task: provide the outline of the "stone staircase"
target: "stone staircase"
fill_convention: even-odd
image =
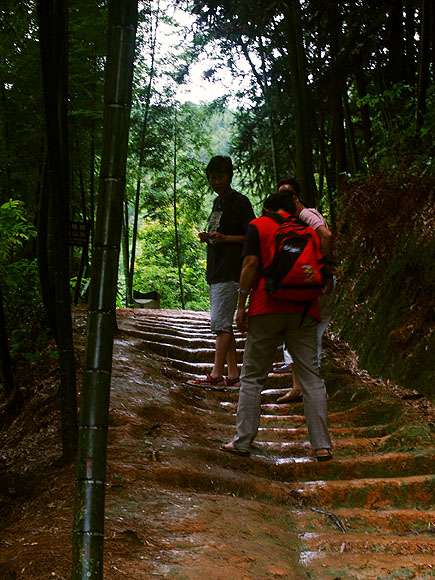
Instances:
[[[428,402],[416,404],[406,391],[371,377],[353,366],[349,368],[333,355],[338,345],[330,338],[326,340],[325,361],[322,370],[327,387],[330,430],[334,447],[334,460],[321,464],[312,458],[301,403],[278,405],[275,399],[290,386],[291,376],[270,374],[263,395],[261,424],[255,450],[248,460],[220,452],[217,445],[207,452],[207,460],[228,469],[248,471],[252,484],[249,493],[254,498],[260,480],[275,486],[268,500],[283,504],[299,541],[299,560],[307,578],[319,580],[359,579],[364,580],[419,579],[435,578],[435,510],[434,503],[435,465],[434,426],[431,418],[433,409]],[[207,313],[155,310],[140,312],[131,323],[124,322],[124,330],[141,341],[145,348],[161,357],[163,372],[181,385],[184,401],[190,401],[199,414],[206,414],[213,423],[213,441],[228,442],[234,434],[238,389],[216,390],[184,386],[184,380],[210,372],[214,353],[214,338],[209,331],[209,317]],[[231,477],[219,487],[237,495],[242,493],[239,485],[231,489]],[[241,363],[244,343],[244,336],[236,335],[237,347]]]

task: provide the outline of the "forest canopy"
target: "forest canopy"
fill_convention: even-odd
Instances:
[[[433,7],[429,0],[384,0],[376,8],[368,1],[326,3],[317,1],[251,2],[244,0],[218,2],[153,0],[139,3],[133,74],[131,113],[117,295],[117,306],[132,305],[134,290],[160,292],[162,307],[198,309],[208,308],[208,293],[204,280],[205,254],[196,237],[208,214],[212,200],[203,168],[213,154],[231,154],[236,170],[233,186],[250,196],[257,213],[265,196],[272,192],[281,177],[298,176],[305,200],[322,211],[335,231],[340,227],[340,216],[355,188],[370,182],[370,195],[379,195],[371,186],[381,175],[384,184],[424,183],[427,191],[433,181],[434,86],[433,81]],[[87,302],[103,141],[104,76],[107,53],[108,4],[73,1],[44,3],[58,8],[55,21],[43,2],[4,0],[0,14],[1,87],[0,118],[0,221],[9,223],[0,230],[0,271],[4,318],[2,332],[8,338],[13,361],[37,359],[45,340],[57,334],[60,313],[55,311],[56,269],[62,267],[66,283],[61,291],[74,303]],[[198,103],[182,98],[192,70],[200,67],[211,96],[221,75],[233,75],[226,95]],[[85,236],[78,245],[71,245],[71,224],[81,224]],[[55,167],[63,167],[57,182]],[[63,246],[63,259],[56,251]]]

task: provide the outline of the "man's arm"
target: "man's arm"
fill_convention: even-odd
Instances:
[[[326,260],[332,262],[333,260],[333,236],[329,229],[325,226],[320,226],[315,230],[319,237],[321,245],[321,250]]]
[[[334,258],[333,249],[333,236],[329,229],[325,226],[318,226],[315,230],[319,237],[321,246],[321,250],[323,255],[325,259],[325,270],[327,277],[325,285],[323,292],[325,294],[329,294],[333,287],[333,279],[334,265],[333,256]]]
[[[209,237],[212,243],[215,244],[232,243],[243,244],[245,240],[246,235],[228,235],[215,231],[214,232],[210,232]]]
[[[247,328],[247,320],[246,301],[251,290],[258,270],[259,262],[258,256],[252,255],[246,255],[243,261],[239,284],[239,292],[238,305],[235,317],[235,319],[237,326],[241,331],[246,332]]]

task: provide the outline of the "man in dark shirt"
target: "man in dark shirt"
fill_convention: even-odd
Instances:
[[[241,269],[241,254],[249,222],[255,218],[251,203],[247,197],[235,191],[231,186],[233,171],[232,162],[229,157],[216,156],[211,159],[206,169],[207,178],[211,187],[217,194],[208,223],[207,231],[199,232],[200,241],[207,244],[207,265],[206,278],[210,286],[211,328],[216,335],[216,345],[213,369],[205,378],[187,381],[191,384],[216,387],[231,386],[240,386],[236,354],[236,348],[232,326],[237,300],[238,283]],[[227,363],[228,375],[224,378],[225,362]]]

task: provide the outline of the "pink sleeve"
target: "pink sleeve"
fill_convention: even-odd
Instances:
[[[304,208],[300,213],[298,217],[303,221],[304,221],[311,227],[315,230],[321,226],[326,226],[326,223],[323,217],[316,209],[312,208]]]

